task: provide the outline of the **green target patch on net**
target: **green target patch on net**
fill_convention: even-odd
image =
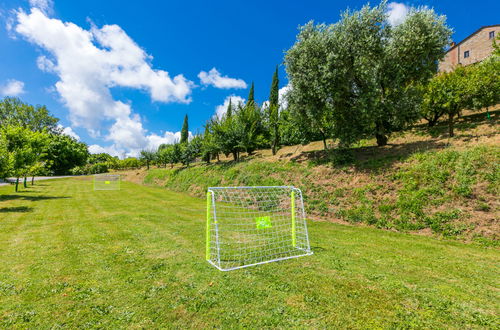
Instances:
[[[264,216],[260,217],[257,217],[255,218],[256,224],[257,229],[262,229],[271,228],[272,226],[271,220],[270,216]]]

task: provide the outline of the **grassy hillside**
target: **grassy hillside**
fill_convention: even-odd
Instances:
[[[0,328],[80,328],[242,327],[264,327],[423,328],[498,328],[499,255],[497,248],[380,230],[373,228],[310,221],[309,227],[313,256],[224,273],[208,265],[204,259],[204,200],[162,189],[124,182],[121,191],[93,191],[90,178],[45,181],[18,193],[12,193],[12,187],[0,187]],[[253,174],[256,165],[274,180],[273,170],[263,165],[249,163],[230,167],[226,178],[253,181],[252,175],[238,170],[242,165]],[[313,170],[290,163],[278,168],[283,171],[293,170],[303,174]],[[195,176],[195,168],[177,174]]]
[[[478,240],[491,244],[497,244],[500,232],[500,200],[500,144],[498,124],[499,111],[495,111],[492,120],[487,120],[483,113],[463,117],[457,126],[457,137],[451,140],[446,137],[444,124],[429,130],[422,126],[394,136],[391,145],[382,148],[373,146],[374,141],[368,140],[349,150],[325,152],[317,149],[318,143],[309,145],[283,148],[277,156],[271,156],[268,151],[262,151],[237,163],[229,161],[207,165],[199,163],[188,168],[154,169],[145,174],[144,182],[201,197],[209,186],[269,185],[293,185],[302,189],[305,197],[306,208],[311,218],[337,222],[364,223],[380,228]]]

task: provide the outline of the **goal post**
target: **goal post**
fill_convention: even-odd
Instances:
[[[120,175],[108,174],[97,174],[93,176],[93,189],[96,190],[120,190],[120,186],[121,180]]]
[[[207,192],[206,199],[207,204],[206,225],[206,260],[220,270],[225,271],[276,261],[304,256],[313,254],[310,247],[302,195],[300,189],[290,186],[258,186],[254,187],[210,187]]]

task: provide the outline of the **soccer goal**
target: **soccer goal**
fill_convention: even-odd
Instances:
[[[262,186],[258,187],[214,187],[208,188],[207,197],[206,242],[206,260],[220,270],[225,271],[312,254],[309,243],[306,221],[301,190],[291,186]]]
[[[106,174],[96,174],[98,175],[94,175],[93,182],[94,191],[95,190],[120,190],[120,175]]]

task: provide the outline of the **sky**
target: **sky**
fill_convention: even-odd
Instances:
[[[318,23],[335,23],[345,9],[360,9],[367,1],[272,1],[176,1],[123,1],[1,0],[0,5],[0,97],[15,96],[30,104],[44,104],[58,118],[65,133],[87,143],[91,152],[106,152],[120,157],[135,156],[143,149],[155,149],[162,143],[172,143],[179,138],[184,116],[188,115],[191,134],[201,133],[207,120],[224,112],[230,99],[234,103],[245,102],[251,83],[255,83],[256,102],[263,103],[268,99],[273,72],[278,64],[281,93],[287,90],[287,79],[283,60],[285,52],[294,44],[299,26],[313,20]],[[487,0],[474,2],[445,0],[425,1],[416,0],[407,2],[388,2],[388,14],[391,25],[402,22],[410,7],[426,6],[447,17],[447,23],[454,31],[453,40],[460,41],[483,25],[499,24],[500,1]]]

